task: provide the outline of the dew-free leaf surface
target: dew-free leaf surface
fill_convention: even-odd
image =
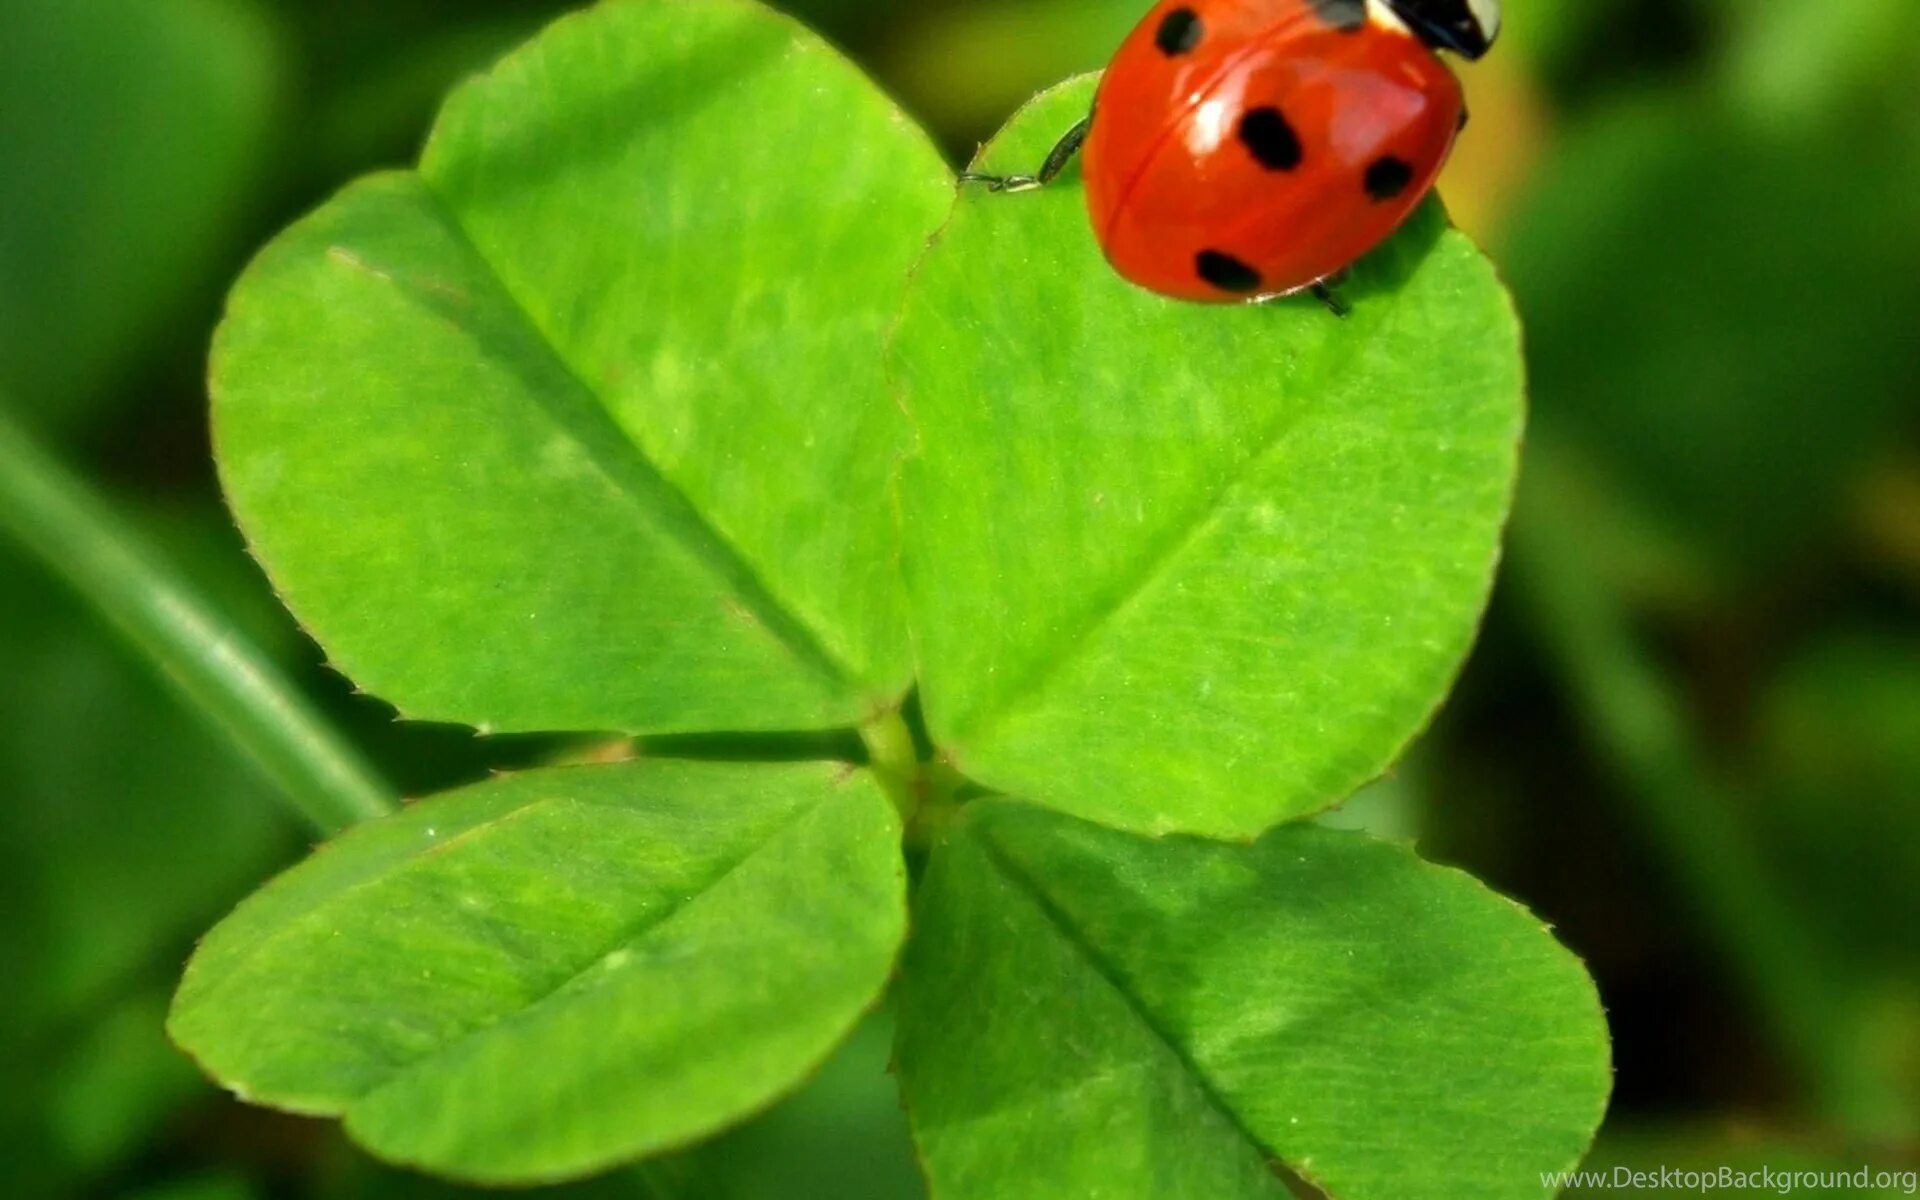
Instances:
[[[1388,765],[1437,705],[1471,640],[1488,588],[1515,470],[1523,393],[1516,321],[1488,262],[1430,205],[1342,286],[1354,312],[1340,321],[1311,298],[1227,308],[1166,301],[1126,285],[1099,259],[1075,173],[1046,189],[1012,196],[970,189],[915,275],[891,355],[893,377],[918,439],[903,474],[905,562],[925,707],[935,740],[971,779],[1122,828],[1244,836],[1333,803]],[[1030,169],[1091,101],[1090,79],[1053,90],[1022,112],[984,154],[988,170]]]
[[[884,988],[905,926],[899,800],[934,844],[903,988],[899,1044],[915,1132],[938,1197],[1283,1197],[1289,1171],[1346,1200],[1538,1195],[1538,1172],[1571,1165],[1597,1120],[1608,1077],[1597,1006],[1580,968],[1532,918],[1464,878],[1357,835],[1293,826],[1252,845],[1142,839],[1121,829],[1246,837],[1339,800],[1391,762],[1441,699],[1483,606],[1514,473],[1521,386],[1515,318],[1488,265],[1431,204],[1345,285],[1347,320],[1306,299],[1224,309],[1164,302],[1121,283],[1095,251],[1075,175],[1033,196],[968,190],[930,253],[925,240],[953,205],[950,176],[922,134],[818,40],[745,0],[613,0],[555,25],[448,101],[417,170],[365,178],[272,244],[238,286],[214,359],[215,437],[229,500],[272,577],[345,674],[405,712],[506,730],[621,730],[689,755],[833,746],[866,720],[877,775],[841,766],[663,762],[536,771],[426,801],[349,833],[251,899],[203,943],[178,994],[170,1030],[221,1083],[259,1103],[329,1115],[382,1160],[485,1183],[556,1181],[677,1148],[757,1114],[819,1064]],[[987,152],[990,167],[1030,167],[1091,99],[1084,79],[1043,97]],[[745,1139],[645,1164],[646,1179],[717,1182],[708,1153],[750,1157]],[[916,682],[939,765],[914,764],[899,700]],[[951,809],[946,791],[1030,796]]]
[[[507,730],[606,729],[634,732],[817,728],[855,723],[906,689],[911,673],[886,485],[899,448],[898,410],[884,396],[880,349],[907,271],[950,202],[950,175],[927,139],[850,65],[794,23],[739,0],[610,3],[557,24],[448,100],[417,171],[364,179],[270,246],[237,288],[215,350],[215,445],[229,501],[287,601],[352,679],[413,715]]]
[[[1530,914],[1469,878],[1358,834],[1291,824],[1250,845],[1136,838],[1026,805],[983,800],[937,850],[918,894],[901,998],[899,1060],[909,1108],[935,1194],[953,1200],[1102,1196],[1114,1200],[1287,1200],[1286,1172],[1341,1200],[1538,1197],[1549,1193],[1538,1173],[1572,1168],[1600,1122],[1610,1082],[1605,1024],[1583,968]]]
[[[799,1083],[879,996],[904,929],[904,876],[895,811],[869,777],[826,765],[639,763],[533,771],[420,802],[392,817],[357,827],[254,896],[208,936],[186,972],[170,1021],[170,1034],[216,1078],[243,1098],[299,1112],[343,1115],[349,1134],[380,1156],[469,1180],[520,1182],[571,1176],[687,1142],[759,1110]]]

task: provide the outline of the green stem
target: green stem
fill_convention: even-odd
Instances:
[[[1681,703],[1634,633],[1625,606],[1587,555],[1575,477],[1536,444],[1529,474],[1543,482],[1529,489],[1513,532],[1513,563],[1519,600],[1598,750],[1619,777],[1630,812],[1677,884],[1686,891],[1700,923],[1759,1002],[1764,1019],[1829,1116],[1853,1125],[1880,1105],[1880,1087],[1848,1041],[1847,1016],[1854,998],[1817,937],[1779,887],[1749,829],[1738,819],[1739,797],[1700,755]]]
[[[911,733],[898,711],[889,709],[860,727],[859,732],[868,752],[870,768],[899,812],[903,825],[910,826],[919,807],[920,765]]]
[[[313,827],[326,834],[394,810],[391,790],[285,675],[215,607],[189,585],[177,568],[152,550],[99,497],[37,444],[0,408],[0,527],[69,584],[204,717],[257,763]]]

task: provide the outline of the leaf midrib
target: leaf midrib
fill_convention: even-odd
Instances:
[[[1277,417],[1257,438],[1257,446],[1234,467],[1231,475],[1169,526],[1123,573],[1109,600],[1088,610],[1077,622],[1077,628],[1056,638],[1056,651],[1035,655],[1028,669],[1001,690],[991,707],[973,710],[954,730],[953,739],[962,758],[1023,710],[1037,706],[1048,684],[1065,674],[1070,664],[1089,655],[1100,634],[1155,585],[1182,553],[1220,520],[1252,474],[1280,447],[1289,432],[1309,423],[1320,412],[1317,397],[1310,397],[1298,407]],[[1339,339],[1328,335],[1314,349],[1313,362],[1328,358]],[[1296,379],[1314,364],[1296,362]]]
[[[365,1103],[396,1084],[508,1024],[520,1021],[555,999],[598,968],[611,955],[669,922],[717,889],[774,844],[839,796],[832,792],[794,810],[769,831],[765,837],[681,897],[677,897],[660,910],[647,913],[619,931],[578,966],[516,1007],[498,1014],[418,1056],[396,1064],[389,1076],[350,1099],[349,1108]]]
[[[1125,985],[1119,973],[1035,879],[996,842],[990,830],[976,830],[973,839],[994,869],[1026,899],[1076,955],[1120,998],[1125,1008],[1183,1070],[1191,1085],[1274,1173],[1275,1197],[1290,1197],[1291,1188],[1274,1164],[1332,1200],[1323,1190],[1254,1134],[1213,1086],[1181,1044],[1165,1028],[1139,997]]]
[[[830,649],[825,639],[804,622],[793,607],[784,603],[750,560],[643,451],[613,417],[605,399],[542,326],[478,246],[452,206],[425,174],[415,170],[411,174],[430,213],[477,267],[509,313],[588,403],[571,406],[572,414],[539,388],[526,389],[557,429],[581,450],[593,467],[652,527],[664,534],[717,579],[730,597],[800,664],[825,682],[833,693],[857,697],[859,673]]]
[[[1068,666],[1091,653],[1102,631],[1154,586],[1181,554],[1219,521],[1253,475],[1281,449],[1289,433],[1307,425],[1322,414],[1324,397],[1336,391],[1351,391],[1354,380],[1368,373],[1405,315],[1405,304],[1395,303],[1379,309],[1353,313],[1295,361],[1295,380],[1310,374],[1344,347],[1353,347],[1352,359],[1338,371],[1322,373],[1332,383],[1309,396],[1298,409],[1279,418],[1258,435],[1256,448],[1240,461],[1214,492],[1177,521],[1122,574],[1110,600],[1085,612],[1072,632],[1062,634],[1054,643],[1061,649],[1035,656],[1030,666],[1002,690],[989,707],[976,708],[954,723],[951,742],[962,757],[979,747],[1011,719],[1040,705],[1046,686],[1066,673]],[[1450,227],[1439,231],[1433,249],[1460,235]],[[1406,256],[1397,242],[1389,242],[1382,253]]]
[[[330,1097],[250,1095],[251,1100],[307,1115],[339,1115],[434,1058],[547,1001],[598,966],[610,954],[668,920],[706,894],[835,797],[836,792],[797,807],[761,839],[682,898],[623,927],[618,936],[559,979],[513,1009],[498,1014],[415,1057],[390,1063],[386,1077],[358,1092]],[[393,863],[390,868],[356,879],[287,917],[277,928],[251,942],[238,960],[223,966],[222,983],[241,980],[265,955],[294,935],[299,926],[308,925],[357,894],[392,881],[428,859],[440,857],[502,827],[564,804],[606,807],[567,793],[537,798],[489,818]],[[229,1087],[249,1088],[237,1073],[219,1073]],[[221,986],[198,998],[203,1007],[228,989]]]

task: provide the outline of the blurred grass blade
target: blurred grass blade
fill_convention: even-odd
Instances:
[[[1649,659],[1618,598],[1589,564],[1588,531],[1593,523],[1576,463],[1553,443],[1536,440],[1514,528],[1512,555],[1519,599],[1547,658],[1570,697],[1594,750],[1619,780],[1619,796],[1692,905],[1701,927],[1751,991],[1756,1007],[1827,1115],[1856,1131],[1870,1132],[1883,1123],[1875,1114],[1899,1110],[1889,1092],[1886,1066],[1869,1061],[1848,1043],[1849,1014],[1858,1000],[1840,959],[1830,952],[1783,890],[1740,812],[1744,804],[1706,760],[1674,688]]]
[[[311,824],[325,833],[392,811],[390,789],[267,656],[185,580],[174,567],[144,545],[96,495],[33,442],[0,405],[0,527],[73,587],[201,713],[258,763]]]

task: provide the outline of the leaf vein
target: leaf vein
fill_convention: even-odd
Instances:
[[[583,451],[590,463],[640,514],[728,587],[739,610],[767,631],[793,658],[838,691],[850,689],[858,674],[829,648],[825,640],[780,599],[752,561],[645,453],[616,421],[600,393],[566,356],[479,248],[450,205],[424,176],[417,176],[421,196],[441,226],[493,286],[512,315],[579,394],[582,403],[565,405],[540,387],[527,389],[546,409],[557,428]]]
[[[1128,1011],[1182,1069],[1200,1095],[1273,1171],[1284,1189],[1294,1177],[1323,1195],[1317,1185],[1294,1166],[1283,1162],[1276,1151],[1249,1129],[1183,1047],[1124,982],[1122,976],[1051,897],[1033,876],[994,842],[991,832],[982,832],[976,839],[990,863],[1038,912],[1090,969],[1119,996]]]
[[[760,841],[687,894],[658,912],[649,912],[617,933],[580,965],[519,1006],[498,1015],[413,1058],[394,1064],[392,1075],[354,1098],[353,1104],[360,1104],[504,1025],[521,1021],[537,1010],[549,1004],[599,967],[608,957],[648,933],[667,924],[721,885],[835,797],[830,795],[796,809]]]
[[[1288,431],[1305,423],[1313,414],[1311,406],[1305,406],[1275,421],[1259,438],[1257,448],[1235,467],[1232,475],[1147,548],[1108,599],[1088,610],[1062,650],[1035,658],[1032,665],[1001,692],[997,705],[972,719],[956,740],[976,740],[1003,725],[1023,708],[1033,707],[1048,684],[1062,675],[1069,664],[1089,653],[1098,635],[1155,584],[1187,548],[1196,542],[1224,516],[1252,471],[1274,451]]]

